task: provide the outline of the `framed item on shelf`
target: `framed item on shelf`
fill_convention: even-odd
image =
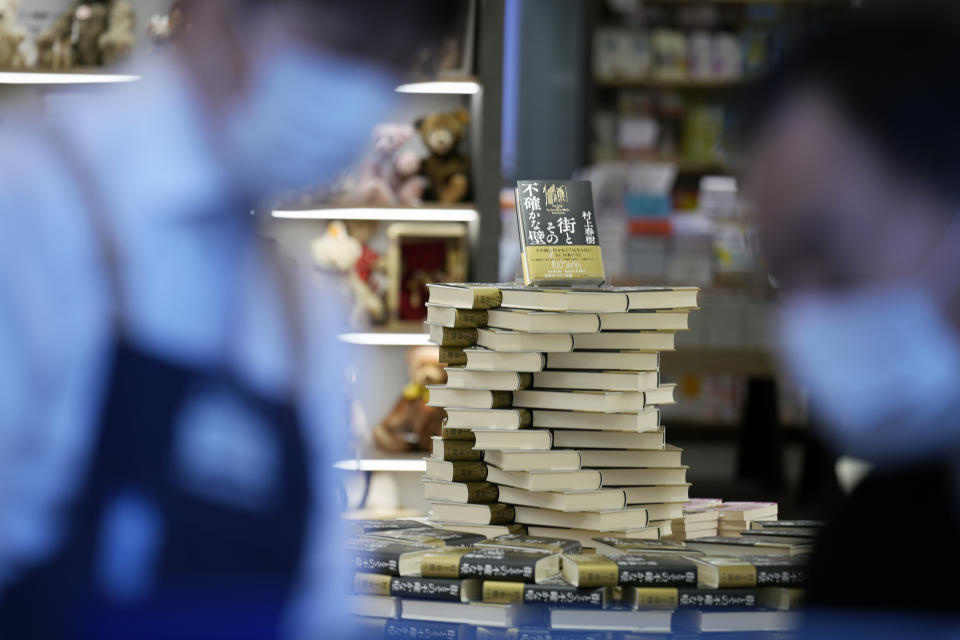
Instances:
[[[476,0],[459,1],[460,11],[456,21],[452,25],[449,32],[442,35],[435,47],[425,47],[419,51],[412,74],[419,77],[452,78],[463,78],[473,74],[476,19]]]
[[[425,304],[428,294],[426,286],[428,282],[461,282],[467,280],[468,256],[468,239],[466,225],[459,223],[394,223],[387,230],[388,241],[387,264],[389,286],[387,298],[389,311],[393,318],[402,321],[422,321],[425,317],[426,309]]]

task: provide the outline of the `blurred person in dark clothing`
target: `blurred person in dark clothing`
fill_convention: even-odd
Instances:
[[[761,242],[774,279],[782,291],[781,346],[786,369],[809,391],[812,409],[823,424],[822,436],[837,454],[851,455],[874,464],[874,471],[855,489],[818,542],[809,590],[810,637],[932,637],[958,630],[955,581],[960,569],[956,546],[960,539],[960,198],[960,83],[955,78],[960,52],[960,24],[954,16],[914,5],[893,10],[871,9],[852,12],[851,22],[828,29],[798,46],[762,83],[755,106],[750,180]]]
[[[0,635],[4,638],[268,638],[281,636],[295,586],[309,574],[322,578],[305,588],[312,611],[332,638],[344,635],[339,530],[329,460],[343,444],[346,426],[342,357],[335,340],[339,318],[329,293],[273,255],[260,238],[251,209],[269,194],[328,181],[362,150],[372,125],[387,113],[399,72],[430,37],[447,25],[452,4],[443,0],[318,2],[303,0],[187,0],[181,3],[188,22],[174,50],[132,65],[141,82],[91,96],[53,123],[27,117],[6,119],[0,133]]]

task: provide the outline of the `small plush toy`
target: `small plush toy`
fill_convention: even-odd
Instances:
[[[107,31],[100,36],[99,41],[103,65],[113,65],[121,61],[129,55],[135,45],[135,11],[132,4],[127,0],[115,0],[110,8],[108,21],[109,25]]]
[[[0,0],[0,70],[18,70],[25,67],[25,62],[22,50],[22,46],[27,38],[26,30],[16,22],[19,6],[19,0]]]
[[[431,155],[424,160],[422,172],[429,182],[427,197],[446,204],[464,201],[470,194],[470,166],[468,158],[458,150],[470,118],[467,110],[458,109],[451,112],[430,114],[417,121],[416,126]]]
[[[347,189],[348,204],[372,206],[419,205],[426,187],[426,180],[419,174],[421,167],[421,158],[416,152],[402,148],[416,135],[410,124],[392,123],[382,123],[375,127],[373,133],[373,149],[363,162]]]
[[[374,277],[377,270],[382,273],[382,268],[377,262],[377,254],[364,245],[373,233],[364,226],[351,222],[354,230],[363,240],[352,236],[347,225],[340,221],[334,221],[328,225],[323,235],[312,242],[311,249],[315,262],[321,270],[342,275],[345,284],[354,302],[354,308],[351,315],[351,323],[355,325],[364,325],[370,322],[382,322],[386,316],[386,310],[383,293],[385,286],[382,279]]]
[[[94,4],[83,4],[78,7],[75,14],[76,36],[74,47],[74,63],[82,67],[100,67],[103,63],[103,56],[100,47],[100,38],[108,31],[110,10],[103,2]]]
[[[430,451],[432,442],[430,437],[440,435],[445,413],[441,408],[427,406],[429,395],[427,385],[446,383],[446,371],[440,363],[437,347],[425,347],[412,348],[407,354],[408,370],[410,381],[389,413],[374,429],[373,433],[375,441],[380,448],[392,452],[400,452],[414,450]]]

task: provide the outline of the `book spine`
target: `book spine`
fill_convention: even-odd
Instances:
[[[452,482],[481,482],[486,480],[487,474],[487,465],[482,462],[453,462]]]
[[[383,634],[374,636],[364,635],[363,638],[379,638],[411,640],[456,640],[463,637],[463,625],[459,623],[396,619],[386,619],[384,626]]]
[[[679,599],[678,589],[673,587],[642,587],[638,588],[633,588],[631,599],[634,610],[673,610],[678,607]]]
[[[459,559],[459,573],[462,578],[480,578],[486,580],[492,580],[521,582],[533,582],[535,575],[535,565],[537,557],[526,556],[521,558],[505,556],[499,558],[486,556],[472,559],[468,554]]]
[[[483,451],[472,449],[473,445],[469,441],[451,440],[443,440],[442,450],[443,454],[442,460],[455,462],[472,461],[480,461],[483,457]]]
[[[513,402],[513,393],[510,391],[491,391],[492,408],[506,408],[511,406]]]
[[[475,435],[471,429],[463,427],[449,427],[445,425],[441,429],[441,437],[444,441],[451,440],[475,442]]]
[[[483,602],[493,604],[507,604],[518,603],[534,605],[548,605],[552,607],[570,607],[594,609],[601,609],[604,605],[606,589],[602,587],[582,589],[571,585],[527,584],[519,582],[497,581],[485,581],[483,585]]]
[[[527,389],[533,386],[533,374],[528,372],[523,373],[519,373],[518,390]]]
[[[497,485],[486,482],[471,482],[466,483],[467,489],[467,503],[496,503],[499,497],[499,490]]]
[[[447,347],[463,347],[475,345],[477,341],[478,333],[476,328],[442,328],[442,340],[440,346]]]
[[[394,576],[383,574],[379,574],[364,572],[357,572],[354,576],[354,593],[361,594],[379,596],[389,596],[391,593],[391,582]]]
[[[393,577],[389,586],[390,591],[389,595],[402,598],[423,599],[458,602],[462,602],[462,580],[456,579],[409,577]]]
[[[467,357],[463,347],[455,347],[439,346],[439,360],[442,364],[451,365],[465,365],[467,362]]]
[[[358,572],[376,574],[399,575],[399,557],[393,554],[389,554],[376,551],[360,550],[356,550],[347,556],[349,566]]]
[[[502,301],[502,293],[499,288],[491,287],[473,287],[474,299],[473,309],[487,309],[499,307]]]
[[[697,572],[695,568],[684,568],[645,566],[633,566],[613,558],[617,561],[619,576],[619,584],[639,587],[650,586],[679,587],[697,587]]]
[[[685,608],[732,609],[754,608],[757,606],[757,593],[755,589],[678,589],[678,607]]]
[[[500,503],[489,504],[490,516],[489,524],[509,524],[514,522],[515,518],[515,508],[511,505]]]
[[[793,587],[805,585],[807,581],[807,571],[805,567],[794,565],[770,565],[768,566],[756,566],[755,569],[756,576],[755,581],[755,586],[761,587],[766,586],[772,586]]]
[[[488,311],[480,309],[473,309],[469,310],[463,309],[456,309],[454,315],[454,328],[472,328],[474,329],[487,326],[488,322]]]

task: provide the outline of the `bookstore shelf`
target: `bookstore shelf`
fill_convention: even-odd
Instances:
[[[317,220],[371,220],[389,222],[456,222],[475,223],[479,221],[479,212],[471,205],[467,204],[462,206],[444,207],[437,206],[405,207],[323,207],[304,209],[293,209],[273,210],[272,217],[279,219]]]
[[[104,84],[132,83],[140,79],[138,75],[106,73],[91,71],[78,70],[69,72],[25,71],[0,71],[0,85],[23,85],[28,86],[57,85]]]
[[[409,454],[392,454],[392,457],[378,457],[374,456],[346,459],[338,461],[333,465],[337,470],[364,472],[410,472],[423,473],[426,469],[423,451]]]
[[[396,86],[396,92],[410,94],[457,95],[471,95],[479,93],[483,87],[475,78],[452,78],[426,81],[409,82]]]
[[[596,85],[601,88],[618,89],[675,89],[718,90],[736,88],[748,82],[748,78],[738,77],[729,79],[707,78],[679,78],[675,79],[661,78],[652,78],[632,80],[597,80]]]

